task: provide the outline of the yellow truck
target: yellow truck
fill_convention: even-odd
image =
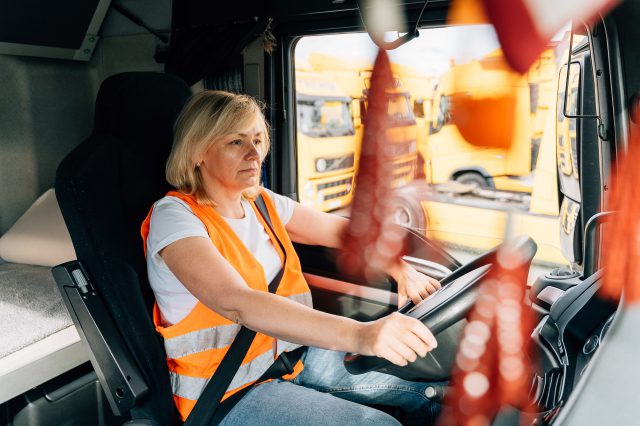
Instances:
[[[479,187],[531,193],[533,183],[532,174],[540,147],[544,118],[554,98],[555,88],[555,58],[551,49],[544,52],[528,73],[520,77],[515,77],[502,58],[502,50],[498,49],[477,60],[453,67],[439,79],[433,95],[433,105],[427,149],[422,151],[425,160],[426,180],[435,184],[453,180],[464,183],[476,183]],[[466,100],[499,98],[504,91],[508,91],[515,105],[515,118],[509,148],[480,146],[469,143],[454,123],[451,99]],[[469,119],[477,126],[487,126],[482,121]],[[487,117],[499,121],[501,117]]]
[[[387,111],[390,125],[387,132],[393,158],[394,169],[393,173],[394,179],[393,183],[396,188],[412,181],[416,174],[417,144],[417,131],[416,122],[412,109],[408,92],[404,87],[399,77],[394,75],[394,88],[387,91]],[[362,139],[363,129],[362,124],[366,119],[366,114],[372,67],[370,62],[341,58],[319,53],[314,53],[309,56],[309,62],[313,70],[331,77],[347,94],[353,98],[353,117],[358,141]]]
[[[428,141],[432,112],[434,88],[437,82],[437,78],[424,72],[417,68],[410,66],[392,63],[391,67],[393,72],[397,74],[402,82],[404,88],[408,91],[410,98],[410,102],[416,123],[417,133],[416,139],[418,155],[417,155],[416,178],[423,179],[430,175],[429,164],[425,159],[429,159],[429,150]]]
[[[567,131],[566,120],[557,121],[559,116],[555,112],[558,75],[556,71],[550,71],[548,62],[540,66],[534,66],[534,71],[522,78],[539,81],[543,90],[552,89],[544,94],[544,108],[539,106],[534,112],[524,116],[536,121],[528,125],[532,134],[540,141],[531,150],[526,158],[534,162],[533,166],[527,168],[531,173],[531,193],[497,189],[475,185],[476,181],[464,182],[445,182],[434,185],[425,181],[416,181],[411,185],[397,191],[392,201],[396,222],[406,226],[419,227],[428,236],[446,244],[473,250],[485,250],[503,242],[507,221],[513,234],[525,234],[530,236],[539,244],[535,262],[565,266],[568,262],[561,253],[559,207],[557,190],[556,145],[558,150],[558,159],[568,157],[561,152],[568,144],[555,136]],[[469,156],[480,158],[498,152],[498,148],[481,148],[471,145]],[[455,125],[442,126],[454,135],[457,130]],[[430,146],[435,142],[431,134],[428,142]],[[541,61],[548,61],[548,56],[543,55]]]
[[[328,76],[315,71],[296,69],[296,80],[297,143],[299,199],[301,203],[323,211],[328,211],[347,206],[351,201],[353,193],[353,180],[359,146],[351,112],[351,98]]]
[[[510,227],[513,234],[525,234],[530,236],[539,244],[535,262],[558,265],[568,264],[561,251],[559,211],[557,194],[556,147],[553,114],[549,114],[546,127],[542,137],[533,180],[532,190],[531,194],[482,188],[476,185],[450,182],[432,186],[423,180],[417,180],[412,184],[397,190],[392,200],[395,222],[405,226],[422,229],[426,236],[450,245],[472,250],[485,250],[498,244],[504,240],[507,222],[511,220]]]

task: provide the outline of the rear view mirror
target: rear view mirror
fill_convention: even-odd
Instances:
[[[358,128],[362,126],[362,122],[361,103],[359,99],[353,99],[351,103],[353,122],[353,124],[354,128]]]
[[[558,102],[556,127],[557,131],[557,155],[558,169],[561,175],[572,176],[577,179],[579,179],[577,163],[577,136],[576,131],[577,121],[575,117],[578,112],[581,66],[579,62],[573,62],[571,65],[569,79],[567,76],[567,65],[563,66],[560,71],[557,102]]]
[[[424,104],[423,100],[415,100],[413,106],[413,113],[415,117],[421,118],[425,116],[424,105]]]

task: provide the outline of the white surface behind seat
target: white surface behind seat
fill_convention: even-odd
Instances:
[[[0,318],[5,330],[0,336],[0,353],[4,353],[0,360],[0,404],[30,389],[62,374],[90,359],[68,314],[48,268],[76,258],[72,243],[62,217],[53,189],[48,189],[0,239]]]
[[[0,257],[8,262],[51,267],[77,258],[53,189],[49,189],[36,200],[29,208],[0,239]]]
[[[62,374],[86,362],[89,358],[81,342],[74,325],[68,327],[5,357],[0,360],[0,404],[25,392],[30,389]]]

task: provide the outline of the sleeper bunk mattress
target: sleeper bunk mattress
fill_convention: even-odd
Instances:
[[[49,267],[0,262],[0,324],[3,330],[0,334],[0,359],[72,325],[72,321],[62,299]]]

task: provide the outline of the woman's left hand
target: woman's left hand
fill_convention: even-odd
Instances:
[[[416,305],[436,291],[441,288],[439,281],[419,272],[407,263],[401,260],[400,264],[396,265],[393,269],[392,277],[396,280],[398,289],[398,306],[399,308],[405,305],[410,298]]]

